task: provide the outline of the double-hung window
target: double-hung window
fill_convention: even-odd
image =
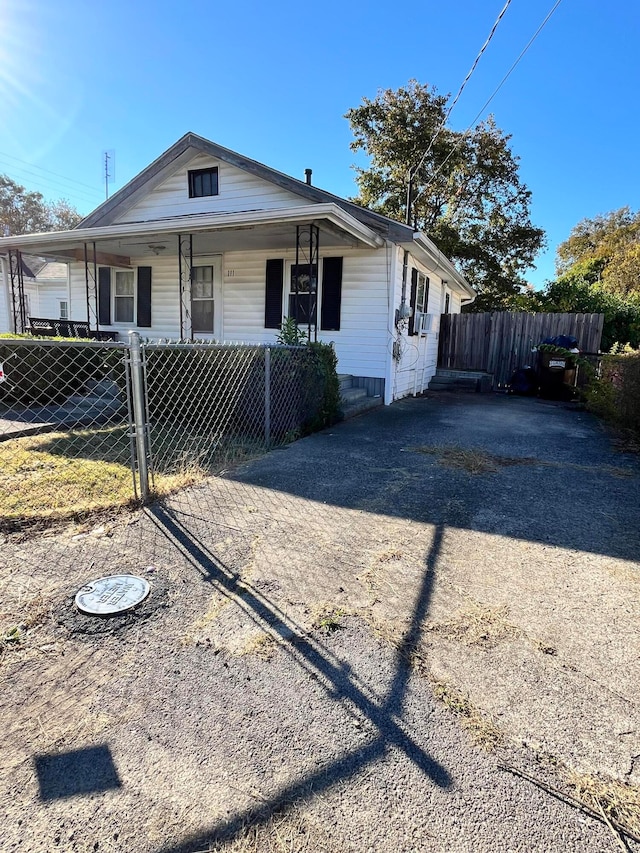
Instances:
[[[213,333],[214,329],[214,269],[212,265],[193,267],[192,274],[191,317],[193,332]]]
[[[115,270],[115,276],[114,299],[114,322],[119,323],[133,323],[135,314],[135,298],[134,275],[134,271],[129,271]]]
[[[429,282],[429,278],[421,272],[418,272],[416,294],[416,304],[415,308],[416,312],[421,314],[428,313]]]
[[[68,300],[59,300],[59,319],[65,320],[69,320],[68,304]]]

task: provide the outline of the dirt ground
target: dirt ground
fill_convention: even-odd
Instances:
[[[640,846],[615,834],[615,823],[640,826],[640,521],[638,459],[614,448],[609,435],[591,416],[560,404],[498,396],[444,394],[395,404],[278,450],[136,513],[87,527],[5,539],[0,570],[1,698],[4,729],[0,785],[1,851],[135,851],[155,853],[198,851],[612,851]],[[72,608],[73,595],[86,580],[120,571],[144,575],[152,585],[151,597],[133,613],[107,620],[83,616]],[[549,793],[550,787],[575,798],[581,792],[600,820]]]

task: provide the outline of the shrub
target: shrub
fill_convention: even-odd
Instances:
[[[592,411],[619,426],[633,430],[640,434],[640,350],[618,354],[603,356],[600,378],[593,381],[587,393],[587,405]]]
[[[241,435],[263,438],[265,430],[265,347],[214,345],[196,347],[163,345],[146,347],[147,395],[151,423],[179,424],[221,436]],[[270,426],[272,439],[277,441],[318,430],[335,421],[339,414],[339,391],[335,353],[329,344],[312,344],[299,347],[274,346],[270,348]]]
[[[35,403],[42,405],[60,402],[79,390],[90,378],[102,378],[105,374],[103,355],[99,348],[91,346],[82,347],[70,345],[70,339],[48,337],[46,341],[56,341],[57,345],[39,345],[37,340],[25,335],[0,335],[0,361],[3,365],[7,380],[0,384],[0,402],[29,405]],[[73,339],[75,345],[78,339]]]

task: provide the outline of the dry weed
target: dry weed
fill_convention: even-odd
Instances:
[[[615,780],[588,774],[569,772],[566,776],[566,780],[575,791],[577,798],[598,813],[604,812],[607,817],[621,827],[627,829],[636,836],[640,836],[640,788],[636,786],[631,786]]]
[[[457,641],[470,646],[482,646],[486,648],[493,648],[500,640],[510,639],[520,636],[521,632],[518,628],[507,621],[508,610],[506,606],[494,609],[475,604],[465,610],[460,612],[452,620],[425,624],[425,631],[433,634],[437,634],[445,639]]]
[[[446,708],[456,716],[465,730],[469,732],[476,744],[490,751],[498,746],[502,739],[502,734],[491,718],[471,703],[469,697],[453,686],[445,682],[432,680],[433,691],[436,698],[444,704]]]
[[[239,650],[237,654],[241,656],[248,655],[254,655],[260,659],[266,661],[270,661],[273,657],[275,653],[277,644],[275,639],[271,634],[261,631],[249,637],[245,643]]]
[[[266,821],[247,825],[232,839],[209,846],[209,853],[316,853],[321,850],[325,853],[344,853],[348,848],[332,839],[320,825],[305,815],[297,808],[293,807],[283,812],[270,815]]]
[[[528,464],[538,464],[538,460],[530,457],[521,457],[517,458],[498,456],[479,449],[455,447],[442,447],[421,446],[412,448],[414,452],[439,456],[439,463],[447,467],[462,470],[474,475],[490,473],[496,473],[500,467]]]

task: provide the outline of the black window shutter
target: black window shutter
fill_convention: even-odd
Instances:
[[[265,306],[265,328],[270,329],[281,329],[283,307],[283,285],[284,263],[284,259],[267,259],[266,265]]]
[[[323,260],[322,294],[321,317],[321,330],[336,331],[340,330],[341,310],[341,302],[343,257],[328,257]]]
[[[151,327],[151,276],[152,268],[147,266],[137,268],[137,327]]]
[[[111,269],[108,267],[99,267],[98,274],[98,319],[99,325],[111,325]]]
[[[415,330],[415,313],[417,294],[418,270],[413,267],[411,274],[411,284],[410,307],[412,309],[412,313],[409,319],[408,328],[408,335],[412,336],[418,333]]]

